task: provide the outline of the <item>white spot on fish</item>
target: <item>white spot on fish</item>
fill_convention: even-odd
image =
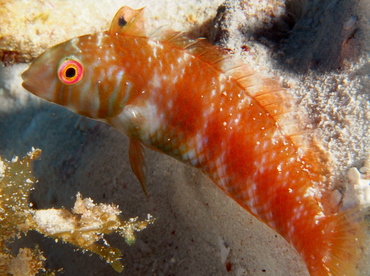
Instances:
[[[157,72],[156,71],[152,79],[151,83],[154,88],[160,88],[162,85],[162,80]]]
[[[79,38],[77,37],[78,38],[74,38],[69,42],[71,42],[71,46],[78,52],[79,52],[80,54],[81,50],[78,46]]]
[[[96,44],[101,50],[102,45],[103,33],[98,33],[97,38],[98,40]]]

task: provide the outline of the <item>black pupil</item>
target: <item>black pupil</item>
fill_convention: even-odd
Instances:
[[[127,23],[123,16],[119,17],[118,21],[118,25],[121,27],[125,26]]]
[[[73,78],[76,74],[76,69],[74,68],[68,68],[65,73],[65,76],[68,78]]]

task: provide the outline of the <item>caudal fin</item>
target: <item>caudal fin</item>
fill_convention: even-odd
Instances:
[[[316,257],[310,256],[305,256],[305,259],[310,275],[315,275],[322,276],[326,275],[341,276],[353,276],[357,275],[357,271],[356,267],[358,264],[360,255],[363,250],[366,232],[366,228],[367,224],[363,218],[368,209],[363,209],[355,208],[331,216],[325,217],[321,223],[322,243],[316,245],[318,250],[323,250]],[[318,259],[319,256],[322,260]]]

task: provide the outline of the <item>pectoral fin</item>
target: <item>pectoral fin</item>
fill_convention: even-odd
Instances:
[[[131,167],[134,173],[138,179],[141,185],[145,195],[147,196],[146,177],[146,172],[145,159],[144,161],[145,155],[144,146],[138,141],[130,137],[129,156]]]

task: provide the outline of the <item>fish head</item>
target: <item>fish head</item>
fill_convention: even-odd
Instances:
[[[54,102],[58,99],[57,92],[58,88],[60,89],[63,84],[58,84],[58,76],[57,72],[59,63],[66,55],[63,51],[64,47],[64,43],[50,48],[43,53],[37,58],[33,61],[29,68],[21,74],[23,81],[22,86],[27,90],[33,94],[42,98],[49,101]]]
[[[122,68],[120,68],[119,63],[112,40],[107,32],[78,37],[52,47],[48,49],[32,62],[30,66],[22,75],[23,82],[22,84],[24,88],[33,94],[46,100],[63,106],[76,113],[92,118],[103,119],[118,114],[123,107],[127,98],[122,94],[130,91],[132,84],[128,79]]]

